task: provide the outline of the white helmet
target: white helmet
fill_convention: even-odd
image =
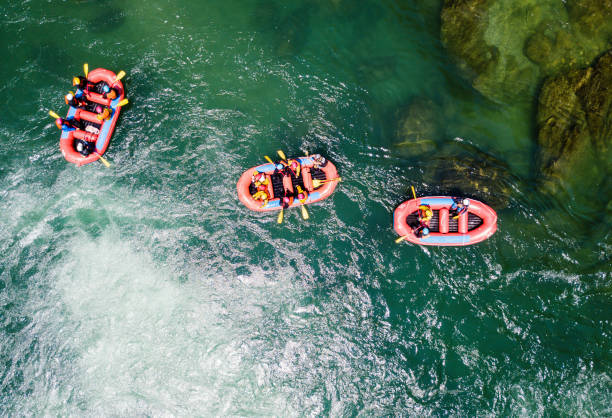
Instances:
[[[468,206],[469,205],[469,201],[466,197],[465,199],[463,199],[462,203],[464,206]]]
[[[74,97],[72,93],[68,93],[66,96],[66,99],[69,101],[71,101],[73,98]]]
[[[84,147],[83,143],[79,141],[80,142],[77,142],[76,148],[78,152],[79,152],[83,151]]]

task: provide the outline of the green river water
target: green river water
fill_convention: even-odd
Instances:
[[[533,101],[498,104],[483,99],[458,73],[439,41],[439,5],[436,1],[258,0],[217,1],[33,1],[0,4],[1,37],[0,96],[0,416],[220,416],[541,415],[611,415],[612,398],[610,226],[595,219],[605,200],[577,205],[538,193]],[[395,243],[391,211],[410,196],[411,184],[422,196],[442,193],[425,175],[436,152],[416,156],[395,145],[396,112],[416,96],[444,103],[445,121],[437,146],[465,143],[509,165],[509,174],[503,180],[511,192],[499,213],[498,232],[482,244],[461,248],[427,248]],[[59,133],[46,111],[66,112],[63,96],[84,64],[128,73],[124,80],[130,104],[123,111],[106,155],[112,167],[94,163],[78,169],[64,160],[58,146]],[[329,199],[310,206],[310,221],[303,221],[297,210],[287,212],[282,226],[274,215],[249,212],[237,199],[235,184],[241,173],[278,149],[290,155],[319,152],[334,162],[344,180]]]

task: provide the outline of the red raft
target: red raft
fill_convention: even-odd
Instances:
[[[71,106],[66,117],[73,117],[84,125],[84,130],[78,129],[62,132],[60,140],[60,149],[66,160],[79,166],[97,161],[106,151],[120,113],[121,107],[117,105],[125,98],[124,87],[120,80],[116,80],[116,74],[110,70],[98,68],[88,72],[86,86],[83,90],[87,105],[78,108]],[[90,155],[84,156],[76,150],[76,141],[85,141],[96,144]],[[99,120],[93,110],[98,105],[106,106],[110,111],[110,117],[105,120]],[[106,85],[116,92],[116,97],[112,99],[104,97],[103,90]]]
[[[297,198],[293,198],[289,207],[295,207],[320,201],[331,195],[336,187],[338,175],[336,168],[330,161],[326,160],[321,165],[315,160],[316,156],[294,158],[301,164],[301,170],[297,177],[292,174],[288,175],[278,171],[275,164],[269,163],[250,168],[243,173],[237,183],[238,198],[248,208],[254,211],[262,212],[280,210],[280,199],[286,195],[297,196],[297,186],[308,192],[308,197],[305,203],[301,203]],[[258,191],[252,181],[255,169],[260,173],[264,173],[267,180],[267,191],[270,198],[267,204],[263,207],[263,202],[252,197]],[[335,181],[328,181],[315,188],[312,180],[324,181],[333,179]]]
[[[492,208],[483,203],[470,198],[467,212],[461,213],[457,219],[452,219],[449,215],[449,210],[453,202],[453,198],[445,196],[435,196],[433,197],[424,197],[410,200],[403,203],[394,211],[394,230],[411,243],[422,245],[443,246],[463,246],[478,243],[485,240],[495,233],[497,226],[497,214]],[[417,237],[413,231],[419,224],[417,212],[419,205],[429,205],[434,213],[429,225],[430,232],[427,236]]]

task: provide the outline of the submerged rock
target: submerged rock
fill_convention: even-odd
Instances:
[[[442,133],[443,122],[440,117],[441,113],[441,109],[432,100],[424,98],[416,98],[408,106],[398,111],[396,117],[397,121],[397,127],[395,133],[395,141],[394,146],[400,149],[402,153],[410,155],[417,155],[433,151],[436,147],[436,142]]]
[[[569,187],[582,188],[597,184],[609,176],[612,138],[612,50],[599,58],[593,66],[580,70],[573,70],[545,82],[540,93],[537,118],[538,130],[538,141],[541,148],[540,160],[542,173],[546,176],[548,188],[555,191],[559,181]]]
[[[541,78],[586,65],[601,53],[612,46],[612,0],[569,0],[562,2],[552,0],[509,2],[494,0],[445,0],[441,15],[441,37],[448,50],[457,60],[460,69],[478,91],[489,98],[497,101],[514,100],[523,97],[530,97]]]

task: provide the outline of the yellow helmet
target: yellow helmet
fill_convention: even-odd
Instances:
[[[80,84],[80,80],[79,77],[74,77],[73,80],[73,86],[79,85]]]

